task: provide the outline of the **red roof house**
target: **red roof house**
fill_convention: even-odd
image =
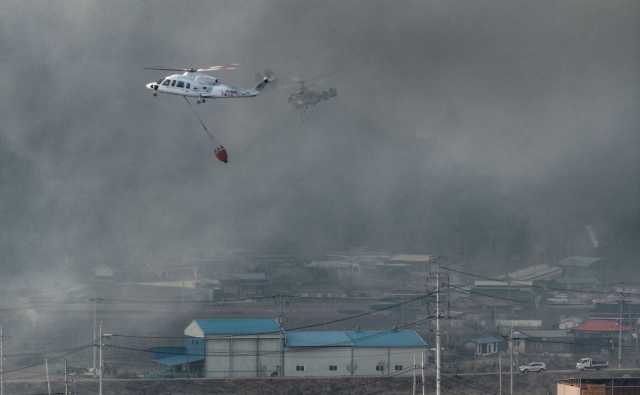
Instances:
[[[622,325],[622,329],[620,326],[617,320],[608,320],[592,319],[584,322],[575,328],[574,327],[575,331],[582,332],[602,332],[607,333],[614,332],[618,333],[621,328],[624,333],[625,332],[631,331],[631,327],[627,325]]]

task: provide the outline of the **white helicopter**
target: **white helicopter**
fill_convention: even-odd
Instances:
[[[192,109],[206,133],[214,145],[214,154],[218,160],[228,163],[228,156],[226,150],[209,130],[191,105],[190,97],[197,98],[196,103],[205,103],[207,99],[238,98],[256,97],[274,78],[266,74],[259,83],[253,89],[241,89],[221,83],[219,79],[204,72],[236,70],[239,65],[234,63],[232,64],[212,66],[205,68],[181,68],[147,67],[146,70],[172,71],[179,71],[183,74],[173,74],[146,84],[146,88],[153,91],[153,96],[163,93],[182,96]]]

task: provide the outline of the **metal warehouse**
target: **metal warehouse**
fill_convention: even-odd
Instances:
[[[408,375],[412,374],[414,357],[419,361],[427,344],[415,331],[407,330],[373,331],[360,330],[356,331],[303,331],[286,333],[285,366],[285,376],[359,376]]]
[[[156,349],[155,362],[176,369],[185,369],[204,377],[215,378],[280,376],[311,377],[411,375],[414,358],[419,361],[428,344],[413,330],[370,331],[366,330],[342,331],[286,331],[274,319],[198,319],[191,322],[184,331],[185,347],[161,347]]]

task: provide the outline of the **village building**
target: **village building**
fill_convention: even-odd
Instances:
[[[504,338],[498,336],[490,335],[486,335],[484,336],[478,337],[471,340],[471,342],[475,347],[475,357],[483,357],[497,354],[497,353],[506,349],[505,345],[506,345]]]
[[[558,381],[556,385],[556,395],[640,395],[640,378],[636,377],[612,377],[605,378],[584,378],[586,377],[565,379]]]
[[[413,330],[379,330],[327,331],[287,331],[272,319],[198,319],[191,322],[184,331],[184,347],[157,347],[153,349],[155,362],[177,372],[187,372],[193,376],[213,378],[287,376],[296,377],[373,376],[411,375],[414,358],[420,358],[429,345]]]

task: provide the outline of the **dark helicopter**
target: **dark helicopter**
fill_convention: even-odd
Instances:
[[[296,109],[306,110],[310,107],[314,106],[323,101],[328,100],[337,96],[337,88],[331,88],[324,90],[319,90],[308,87],[304,80],[297,80],[298,86],[297,90],[289,95],[288,100],[289,104],[291,105]]]
[[[267,69],[263,72],[255,75],[258,81],[262,80],[265,76],[269,78],[271,88],[280,89],[289,89],[297,85],[297,89],[288,95],[288,102],[294,109],[305,111],[323,101],[329,100],[337,96],[337,89],[332,87],[324,90],[316,88],[319,80],[327,78],[330,75],[335,74],[335,72],[325,74],[313,77],[309,79],[294,78],[290,79],[294,82],[279,86],[279,82],[272,71]]]

